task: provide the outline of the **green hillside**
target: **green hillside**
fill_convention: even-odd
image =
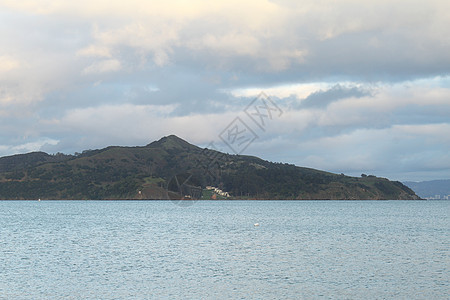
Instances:
[[[368,176],[358,178],[341,175],[285,164],[269,162],[256,157],[224,154],[213,150],[199,148],[175,136],[169,136],[142,147],[110,147],[103,149],[90,151],[74,156],[60,154],[50,155],[41,152],[0,158],[0,199],[163,199],[175,198],[180,196],[204,198],[212,197],[215,193],[205,188],[210,185],[228,193],[230,197],[214,195],[215,199],[418,199],[417,195],[410,189],[399,182],[393,182],[383,178]]]

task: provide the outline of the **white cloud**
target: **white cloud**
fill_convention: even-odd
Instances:
[[[96,73],[101,73],[112,72],[120,70],[122,67],[120,61],[119,61],[115,59],[108,59],[106,60],[102,60],[94,63],[87,67],[83,70],[83,73],[87,74]]]
[[[235,112],[206,114],[185,116],[173,116],[172,112],[176,109],[176,105],[145,105],[119,104],[117,105],[103,105],[96,107],[81,108],[68,111],[66,115],[61,118],[56,118],[51,121],[44,121],[45,124],[51,126],[58,123],[58,128],[70,128],[71,131],[113,136],[120,139],[126,139],[131,136],[136,136],[146,137],[151,133],[157,133],[156,138],[163,132],[166,134],[171,134],[171,132],[177,132],[186,137],[196,137],[197,142],[199,136],[209,136],[211,139],[211,134],[216,135],[235,117]],[[209,138],[201,140],[204,142]]]
[[[110,49],[106,47],[94,45],[91,45],[89,46],[79,50],[76,55],[85,56],[100,57],[111,58],[112,56],[110,52]]]
[[[450,68],[450,3],[446,1],[354,1],[287,1],[283,0],[219,1],[121,1],[91,0],[69,1],[18,1],[0,0],[2,15],[0,31],[0,123],[6,144],[15,145],[14,135],[27,136],[23,144],[40,136],[64,140],[64,147],[92,147],[124,142],[137,144],[171,133],[176,133],[196,143],[204,143],[215,138],[249,100],[263,91],[277,99],[285,112],[262,136],[253,151],[267,150],[258,154],[264,157],[277,156],[284,143],[300,151],[303,146],[310,151],[286,152],[280,160],[309,164],[315,167],[344,167],[356,160],[359,167],[381,166],[390,167],[385,158],[396,157],[413,167],[416,157],[430,162],[431,156],[449,160],[442,152],[432,153],[430,149],[441,149],[437,141],[447,142],[450,84],[448,77]],[[343,89],[369,91],[352,97],[350,93],[334,98],[337,94],[327,93],[337,85]],[[328,98],[319,105],[305,105],[314,100],[313,94]],[[357,141],[356,150],[345,145]],[[340,154],[343,158],[340,165],[334,163]],[[273,142],[272,147],[264,147],[264,141]],[[336,142],[337,148],[332,148],[328,142]],[[25,134],[32,128],[33,135]]]
[[[349,133],[315,139],[310,141],[302,142],[296,150],[302,153],[312,153],[296,160],[299,164],[327,170],[347,172],[356,172],[369,171],[379,174],[386,170],[401,172],[419,170],[426,170],[430,168],[439,168],[444,169],[450,167],[450,162],[447,150],[450,145],[450,141],[445,137],[450,127],[450,124],[427,125],[402,126],[394,126],[382,129],[358,129]]]
[[[20,66],[20,62],[17,60],[8,56],[0,56],[0,76],[4,75],[3,74],[15,69],[16,69]]]
[[[400,132],[401,135],[410,137],[416,135],[422,136],[421,141],[423,143],[432,143],[436,144],[440,143],[443,145],[448,145],[450,150],[450,121],[449,123],[427,124],[422,124],[418,125],[416,124],[400,125],[396,125],[392,128]]]
[[[218,51],[222,53],[222,55],[233,55],[231,54],[240,55],[257,55],[260,50],[260,44],[258,40],[255,36],[230,33],[222,36],[217,36],[210,34],[204,35],[200,41],[194,41],[192,44],[192,48],[196,49],[200,49],[204,48],[209,49],[212,51]]]
[[[448,39],[450,24],[447,12],[450,6],[446,1],[429,1],[425,4],[420,1],[372,1],[356,2],[352,0],[342,1],[255,1],[178,1],[105,1],[101,0],[66,2],[48,0],[36,2],[10,1],[0,1],[0,5],[14,12],[33,14],[61,22],[58,18],[62,15],[69,20],[83,20],[82,24],[92,24],[91,38],[76,51],[79,55],[112,58],[111,53],[123,52],[124,47],[130,47],[144,64],[149,56],[158,67],[182,59],[191,59],[198,64],[221,69],[237,69],[245,62],[246,72],[270,72],[292,71],[314,75],[322,73],[326,75],[337,72],[352,74],[354,67],[360,71],[380,72],[379,67],[384,60],[388,69],[413,67],[418,69],[429,66],[431,73],[433,68],[450,64],[450,57],[447,50],[450,45]],[[402,63],[398,67],[390,62]]]
[[[261,85],[257,87],[250,87],[227,90],[224,92],[228,92],[235,97],[255,97],[259,95],[263,91],[268,95],[272,97],[285,98],[293,96],[299,99],[303,99],[306,98],[313,93],[323,90],[327,90],[338,84],[344,87],[361,87],[361,83],[345,81],[333,82],[322,82],[318,82],[300,83],[275,85],[270,87]]]
[[[49,138],[42,138],[35,141],[17,145],[5,146],[7,145],[0,145],[0,155],[9,155],[39,151],[44,147],[57,145],[59,141],[55,139]]]

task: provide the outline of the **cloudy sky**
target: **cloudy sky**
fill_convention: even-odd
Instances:
[[[450,177],[450,5],[449,1],[319,0],[180,1],[94,0],[62,1],[42,0],[38,1],[0,0],[0,156],[39,150],[68,153],[114,145],[144,145],[165,135],[175,134],[197,145],[206,146],[213,142],[215,148],[230,153],[234,151],[221,139],[237,124],[258,137],[241,152],[267,159],[352,175],[371,174],[397,180],[426,180]],[[258,126],[259,116],[245,113],[256,107],[253,101],[262,91],[268,96],[262,103],[268,103],[279,110],[267,110],[264,126]]]

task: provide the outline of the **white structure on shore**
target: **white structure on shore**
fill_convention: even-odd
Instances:
[[[212,190],[217,194],[224,197],[230,197],[229,193],[227,192],[225,192],[218,188],[211,186],[206,186],[207,191],[208,190]]]

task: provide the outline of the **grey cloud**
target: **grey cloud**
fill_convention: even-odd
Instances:
[[[354,97],[358,98],[371,95],[369,90],[356,87],[347,87],[337,84],[327,90],[321,90],[313,93],[301,102],[300,107],[305,108],[324,108],[333,102],[338,100],[347,98]]]
[[[111,134],[111,129],[94,122],[99,128],[85,128],[82,132],[78,127],[56,122],[74,110],[105,105],[174,105],[177,109],[162,117],[194,116],[211,113],[218,114],[241,111],[253,98],[235,97],[223,91],[249,87],[267,88],[284,84],[320,82],[357,82],[358,86],[336,85],[329,89],[314,92],[297,106],[294,96],[275,99],[293,115],[291,123],[279,125],[278,135],[264,135],[252,152],[262,157],[341,172],[353,172],[351,168],[344,169],[352,160],[353,149],[344,148],[333,154],[336,148],[329,145],[323,149],[303,149],[304,144],[321,138],[342,136],[364,129],[385,129],[397,124],[448,123],[449,106],[418,104],[397,107],[393,110],[371,111],[370,107],[353,107],[327,112],[343,99],[373,96],[369,83],[388,83],[431,78],[437,75],[445,77],[450,74],[449,32],[448,5],[444,2],[410,3],[406,1],[392,3],[372,1],[330,4],[330,9],[324,9],[322,2],[311,1],[305,14],[302,1],[273,1],[281,6],[280,15],[271,9],[261,11],[272,18],[265,20],[251,10],[239,12],[238,17],[229,11],[184,18],[179,22],[169,15],[148,21],[147,16],[87,14],[80,18],[76,10],[58,14],[38,14],[3,8],[0,13],[0,56],[9,55],[20,62],[20,68],[0,77],[0,85],[7,87],[13,99],[0,107],[1,144],[13,146],[47,138],[61,140],[59,145],[44,144],[43,150],[69,152],[115,144],[139,144],[147,142],[146,137],[132,137],[122,134]],[[367,161],[380,168],[365,171],[395,174],[414,172],[414,165],[421,172],[429,172],[425,163],[417,166],[411,158],[436,156],[446,161],[445,148],[439,144],[424,145],[420,136],[411,135],[412,141],[400,140],[401,147],[390,146],[396,141],[385,138],[383,146],[390,151],[375,153]],[[320,123],[317,118],[304,128],[296,129],[296,112],[323,111],[322,119],[333,118],[346,121],[349,115],[357,117],[348,122]],[[86,69],[101,64],[105,56],[83,56],[79,51],[93,45],[104,47],[115,67],[86,73]],[[355,141],[359,153],[371,152],[380,142],[374,136],[372,141]],[[146,127],[134,126],[135,119],[122,120],[119,113],[115,126],[129,130]],[[323,164],[302,159],[316,152],[324,158]],[[152,138],[162,134],[149,123]],[[394,160],[411,157],[400,165]],[[338,163],[340,157],[349,159],[346,163]],[[355,159],[354,168],[363,168]],[[449,174],[447,170],[436,174]]]
[[[448,123],[450,114],[450,97],[449,99],[449,105],[441,105],[437,106],[427,105],[409,105],[405,107],[401,107],[394,110],[391,115],[390,123],[401,124],[427,124]]]
[[[320,139],[319,136],[311,137],[311,141],[293,133],[286,133],[285,135],[272,140],[268,139],[258,140],[257,144],[249,146],[248,151],[250,155],[262,156],[269,160],[278,161],[280,157],[297,165],[315,168],[337,173],[343,173],[358,177],[361,173],[372,174],[396,180],[419,180],[423,178],[445,178],[449,176],[448,167],[450,163],[448,153],[448,144],[437,141],[433,143],[432,155],[425,155],[430,149],[430,145],[422,141],[423,135],[418,134],[415,138],[408,136],[392,137],[388,129],[376,132],[376,137],[370,138],[364,138],[356,136],[349,138],[347,134],[339,135],[312,148],[309,143]]]

